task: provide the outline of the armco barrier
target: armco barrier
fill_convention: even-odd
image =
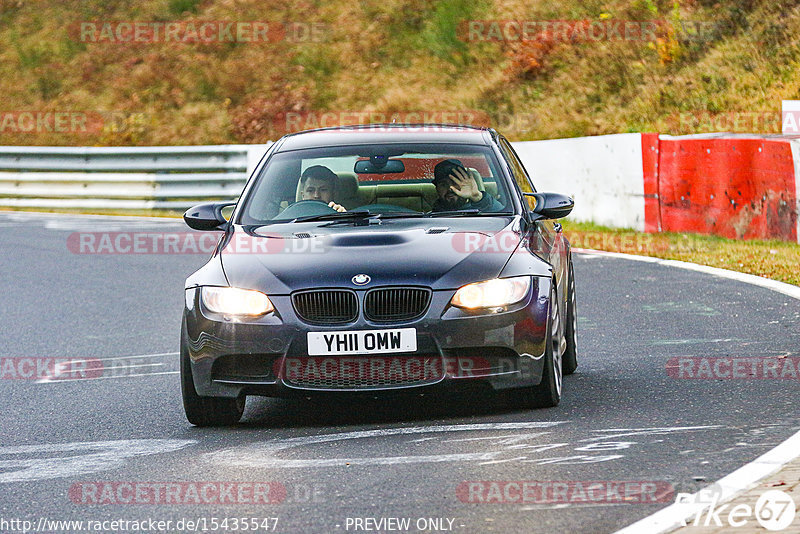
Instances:
[[[661,228],[665,231],[713,234],[731,238],[768,238],[798,241],[797,178],[790,140],[778,138],[698,136],[680,137],[660,136],[659,182]]]
[[[644,230],[647,232],[658,232],[662,230],[661,219],[659,184],[659,160],[660,156],[659,141],[659,135],[654,133],[643,133],[641,137],[642,163],[644,200]]]
[[[234,199],[238,197],[249,175],[269,145],[213,145],[209,146],[164,147],[0,147],[0,207],[50,207],[140,209],[185,209],[201,200],[212,199]]]
[[[794,167],[795,181],[795,187],[796,207],[795,211],[796,227],[797,242],[800,243],[800,140],[792,139],[790,142]]]

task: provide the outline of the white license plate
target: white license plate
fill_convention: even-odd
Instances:
[[[308,354],[312,356],[319,355],[373,354],[408,352],[415,352],[417,348],[416,328],[369,330],[328,332],[307,332]]]

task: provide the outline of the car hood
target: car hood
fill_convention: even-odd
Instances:
[[[497,277],[522,238],[519,216],[469,217],[441,219],[390,219],[372,222],[367,226],[355,226],[353,222],[286,224],[257,227],[233,226],[221,243],[221,260],[226,277],[232,286],[257,289],[279,295],[298,290],[321,287],[347,287],[357,289],[352,279],[355,275],[366,274],[371,278],[364,288],[388,285],[419,285],[439,289],[453,289],[468,283]]]

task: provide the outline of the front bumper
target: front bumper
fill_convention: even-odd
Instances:
[[[305,323],[295,315],[290,296],[270,296],[276,311],[258,319],[234,319],[222,317],[202,307],[199,288],[186,289],[185,333],[181,341],[182,356],[189,359],[195,388],[200,396],[235,397],[243,394],[281,397],[306,396],[314,392],[337,393],[405,391],[424,391],[475,384],[487,385],[496,390],[536,385],[542,378],[551,279],[534,276],[530,292],[523,301],[495,312],[478,314],[449,306],[454,290],[433,292],[430,306],[423,317],[403,323],[379,324],[368,321],[360,314],[356,321],[345,325],[323,326]],[[413,353],[308,357],[306,333],[388,329],[416,328],[418,349]],[[357,291],[362,311],[365,291]]]

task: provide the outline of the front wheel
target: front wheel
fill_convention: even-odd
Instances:
[[[216,397],[207,397],[198,395],[194,385],[187,345],[185,326],[183,324],[181,336],[180,359],[181,357],[180,368],[183,404],[186,416],[190,423],[197,426],[227,426],[236,424],[240,419],[243,413],[246,399],[242,396],[236,398]]]
[[[556,287],[554,281],[550,296],[550,309],[544,358],[544,368],[541,381],[538,385],[519,389],[514,391],[518,405],[528,408],[537,408],[554,407],[558,405],[561,399],[562,387],[562,360],[560,336],[561,322],[561,313],[558,305]]]
[[[578,366],[577,361],[577,310],[574,271],[572,262],[570,259],[567,298],[566,329],[565,327],[566,347],[563,357],[563,374],[568,375],[573,374]]]

